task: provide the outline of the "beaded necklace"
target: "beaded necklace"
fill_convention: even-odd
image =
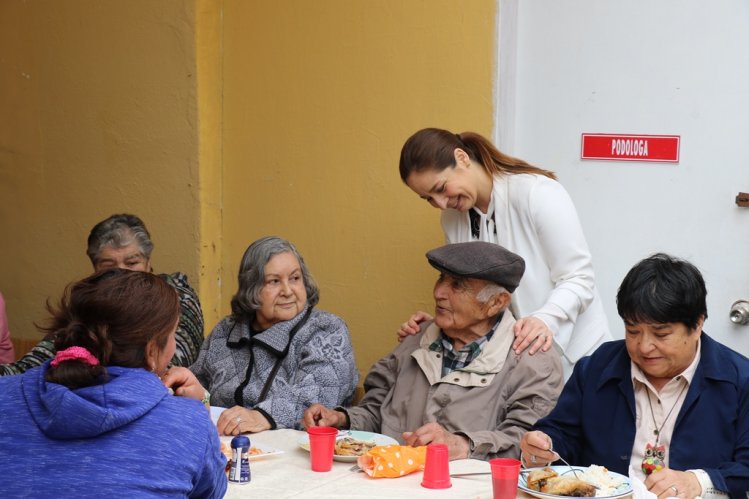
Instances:
[[[688,385],[685,383],[678,394],[674,403],[659,427],[657,424],[652,406],[650,390],[647,389],[648,402],[653,423],[656,428],[654,431],[655,438],[655,444],[647,443],[645,452],[645,456],[642,462],[641,469],[646,476],[656,471],[659,471],[665,467],[664,463],[666,451],[666,445],[659,445],[660,434],[667,421],[678,404],[681,397]]]

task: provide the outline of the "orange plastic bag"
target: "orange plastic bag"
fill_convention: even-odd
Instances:
[[[363,455],[359,457],[357,461],[360,468],[366,472],[371,478],[395,478],[409,474],[413,472],[423,470],[426,457],[426,446],[413,447],[409,446],[393,445],[386,445],[384,446],[376,446]]]

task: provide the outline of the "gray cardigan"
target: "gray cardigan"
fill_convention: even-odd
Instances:
[[[332,314],[314,309],[308,320],[296,333],[264,400],[256,403],[277,358],[288,344],[290,331],[304,317],[306,309],[291,320],[278,323],[266,330],[255,334],[250,341],[250,331],[246,322],[237,322],[230,316],[225,317],[214,329],[203,345],[197,360],[190,368],[199,380],[211,393],[211,405],[231,407],[236,405],[234,393],[245,377],[251,356],[250,349],[254,358],[250,379],[243,391],[244,406],[260,411],[268,418],[272,428],[301,428],[300,422],[305,409],[316,402],[329,406],[350,403],[359,378],[348,330],[343,320]]]

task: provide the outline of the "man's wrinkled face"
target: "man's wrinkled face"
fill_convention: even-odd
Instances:
[[[460,332],[469,330],[474,326],[487,320],[489,316],[488,305],[477,299],[477,294],[487,285],[486,281],[470,278],[464,278],[441,273],[434,287],[435,309],[434,321],[448,337],[453,332]]]

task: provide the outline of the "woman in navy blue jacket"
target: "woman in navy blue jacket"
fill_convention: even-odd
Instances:
[[[522,458],[525,466],[538,466],[562,457],[569,462],[578,465],[598,464],[625,475],[630,473],[644,481],[649,490],[660,497],[745,497],[749,487],[749,359],[715,341],[701,330],[707,316],[705,283],[698,269],[689,263],[663,254],[657,254],[638,263],[626,276],[617,295],[618,311],[625,324],[625,339],[604,344],[592,355],[579,361],[553,412],[536,423],[533,431],[525,434],[521,442]]]

